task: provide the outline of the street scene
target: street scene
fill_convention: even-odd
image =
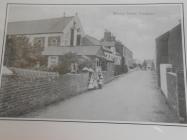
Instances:
[[[186,100],[184,66],[185,62],[183,59],[184,54],[181,5],[180,4],[164,5],[119,5],[121,6],[113,5],[109,6],[99,5],[19,5],[14,4],[9,6],[3,64],[2,68],[0,94],[0,117],[21,118],[58,119],[84,120],[146,122],[165,123],[186,123]]]
[[[53,105],[26,115],[25,117],[29,117],[50,118],[59,118],[70,119],[93,120],[107,120],[116,121],[114,120],[123,121],[136,121],[159,122],[165,122],[169,123],[173,122],[178,123],[177,116],[170,109],[166,103],[164,98],[160,91],[156,86],[156,74],[151,71],[147,71],[137,70],[129,73],[129,74],[121,76],[105,86],[102,90],[93,90],[88,93],[84,93],[74,98],[68,99],[63,102],[57,103]],[[124,83],[124,86],[121,86],[120,83]],[[137,75],[139,77],[137,80]]]

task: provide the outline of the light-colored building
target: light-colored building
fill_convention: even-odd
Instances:
[[[116,37],[112,36],[111,32],[107,31],[104,32],[104,37],[101,42],[102,47],[103,45],[104,50],[109,50],[105,52],[105,56],[110,59],[114,62],[114,65],[121,65],[121,58],[120,54],[116,51],[115,44],[115,38]]]
[[[81,45],[81,40],[84,35],[84,32],[78,16],[77,14],[74,16],[67,17],[65,16],[56,18],[44,19],[27,21],[23,21],[11,22],[8,23],[7,34],[10,38],[13,35],[20,36],[24,36],[28,37],[31,44],[33,45],[37,44],[43,47],[57,47],[62,46],[60,47],[67,46],[77,46]]]
[[[72,53],[78,55],[76,56],[89,57],[92,61],[92,66],[95,68],[101,68],[101,65],[100,60],[103,59],[104,53],[103,55],[103,51],[101,47],[102,46],[77,46],[73,47],[49,47],[45,48],[43,52],[42,51],[42,55],[47,56],[48,56],[48,67],[54,66],[60,64],[61,64],[62,58],[65,54]]]

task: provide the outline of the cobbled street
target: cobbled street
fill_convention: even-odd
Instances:
[[[162,122],[177,122],[177,118],[175,114],[168,106],[165,101],[164,97],[157,86],[156,75],[153,71],[149,71],[135,70],[137,71],[130,72],[119,77],[107,84],[101,89],[89,91],[61,102],[51,105],[42,109],[37,110],[26,115],[26,117],[45,118],[67,119],[96,120],[119,121],[131,121]]]

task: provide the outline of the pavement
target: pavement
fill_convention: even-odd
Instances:
[[[120,77],[105,85],[102,89],[92,90],[58,103],[53,104],[44,108],[37,110],[25,115],[24,117],[35,118],[44,118],[59,119],[94,120],[117,121],[125,121],[148,122],[156,122],[177,123],[178,121],[177,117],[173,111],[167,105],[164,97],[157,86],[156,75],[153,71],[146,71],[138,70],[120,76]]]

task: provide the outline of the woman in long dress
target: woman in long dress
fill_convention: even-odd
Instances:
[[[98,87],[98,86],[97,83],[98,85],[97,80],[97,73],[94,71],[91,72],[90,70],[89,74],[89,78],[88,89],[94,89]]]

